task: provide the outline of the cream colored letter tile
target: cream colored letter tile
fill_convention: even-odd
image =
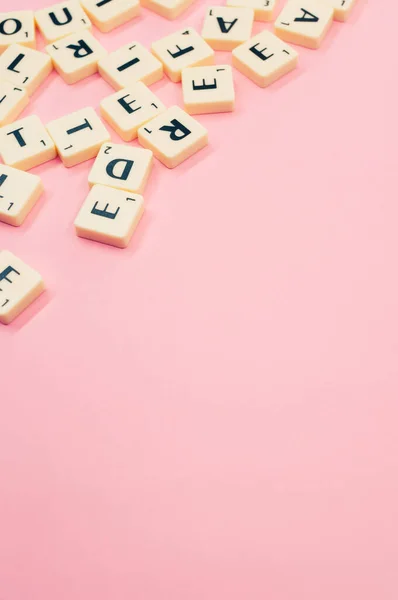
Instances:
[[[34,270],[10,252],[3,249],[0,253],[0,322],[4,324],[9,324],[39,296],[44,290],[44,283],[39,273]]]
[[[86,199],[75,221],[76,232],[78,236],[122,248],[126,248],[142,215],[144,208],[144,201],[142,196],[102,185],[94,185]]]
[[[254,9],[223,6],[216,6],[208,9],[205,19],[202,31],[202,36],[211,47],[215,50],[229,51],[250,38],[252,31],[254,16]]]
[[[0,13],[0,54],[10,45],[18,43],[18,44],[32,48],[36,47],[35,27],[33,11],[15,11],[17,12]]]
[[[210,65],[214,64],[214,51],[193,28],[187,28],[172,34],[157,41],[152,44],[152,51],[157,58],[163,63],[164,69],[171,80],[175,82],[181,81],[181,73],[182,69],[192,66]]]
[[[124,141],[128,142],[136,138],[139,127],[166,110],[166,108],[154,93],[141,82],[138,82],[130,86],[117,92],[106,98],[100,103],[100,109],[101,115],[104,119],[118,134]]]
[[[91,24],[90,20],[80,5],[78,1],[74,0],[69,0],[35,11],[35,17],[36,23],[46,42],[48,44],[74,33],[82,32],[91,28]]]
[[[289,0],[275,22],[275,32],[282,40],[314,49],[319,48],[332,23],[334,11],[331,7],[321,0]]]
[[[98,71],[98,62],[106,55],[106,51],[90,32],[85,31],[81,33],[76,33],[61,39],[46,47],[46,50],[53,60],[55,68],[67,84],[73,84],[81,80],[94,74]]]
[[[23,222],[33,207],[43,191],[43,186],[40,177],[29,173],[25,173],[11,167],[4,165],[0,165],[0,221],[15,226],[20,226]]]
[[[177,106],[173,106],[138,130],[139,143],[146,148],[150,149],[159,160],[168,168],[174,168],[203,148],[208,144],[208,139],[207,130],[198,122]]]
[[[173,20],[177,18],[192,4],[194,0],[141,0],[141,5],[150,10],[170,20]]]
[[[55,144],[62,161],[66,167],[71,167],[95,157],[104,143],[110,140],[110,134],[93,108],[87,107],[76,112],[62,117],[47,124],[47,129]]]
[[[24,87],[27,91],[31,96],[45,80],[51,72],[53,68],[51,58],[46,54],[42,52],[15,44],[9,47],[0,57],[0,78],[8,81],[17,86]]]
[[[114,89],[119,90],[128,86],[140,80],[147,85],[151,85],[163,77],[163,68],[162,63],[143,46],[137,42],[133,42],[111,53],[101,60],[98,65],[100,74]]]
[[[260,87],[266,87],[284,75],[296,68],[298,61],[298,53],[279,38],[266,29],[250,40],[233,50],[232,55],[233,66],[245,75]]]
[[[55,158],[57,154],[55,146],[48,132],[38,117],[33,115],[5,126],[0,129],[0,153],[5,164],[25,171]]]
[[[29,97],[25,89],[17,87],[6,81],[0,80],[0,127],[1,127],[14,121],[21,113],[25,109],[29,102]]]
[[[278,0],[227,0],[226,5],[232,7],[243,7],[250,8],[254,10],[254,21],[262,21],[264,22],[273,20],[275,8]]]
[[[153,158],[153,153],[149,150],[142,149],[118,144],[109,143],[102,146],[89,175],[88,180],[90,186],[99,184],[131,192],[142,194],[151,171]]]
[[[190,114],[216,113],[233,111],[235,107],[235,93],[232,72],[232,68],[228,65],[212,65],[214,66],[195,67],[187,68],[182,71],[182,85],[184,104],[185,110]]]
[[[139,0],[81,0],[81,4],[96,27],[102,32],[106,33],[128,22],[140,14],[140,4]]]
[[[325,0],[326,3],[334,9],[334,19],[338,21],[344,22],[348,19],[355,2],[355,0]]]

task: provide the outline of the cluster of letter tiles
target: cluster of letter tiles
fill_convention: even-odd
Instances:
[[[40,196],[43,188],[40,177],[25,172],[58,156],[67,168],[92,158],[96,158],[88,179],[91,189],[75,221],[76,235],[122,248],[127,246],[143,212],[144,207],[143,192],[150,173],[154,156],[170,169],[175,167],[208,144],[207,130],[190,115],[234,111],[235,101],[232,66],[215,64],[215,50],[232,51],[232,65],[259,86],[266,87],[296,67],[299,54],[285,42],[313,48],[319,47],[334,19],[345,21],[355,0],[287,0],[275,23],[274,33],[266,30],[251,38],[253,21],[273,21],[277,0],[226,0],[226,5],[207,8],[201,35],[190,27],[154,42],[150,51],[135,41],[109,54],[91,33],[92,23],[102,32],[107,32],[137,16],[140,10],[139,0],[68,0],[42,10],[0,13],[0,153],[4,164],[0,164],[0,220],[14,226],[20,226]],[[102,101],[100,107],[101,120],[93,108],[88,107],[44,125],[36,115],[17,120],[29,102],[29,98],[45,80],[54,67],[67,84],[73,84],[97,72],[114,88],[115,92]],[[9,323],[44,290],[40,275],[8,251],[0,251],[0,322]],[[173,82],[181,82],[184,107],[165,107],[148,86],[162,78],[164,71]],[[174,19],[191,4],[194,0],[141,0],[142,5],[169,19]],[[137,139],[143,148],[111,143],[104,121],[126,142]],[[46,52],[36,51],[36,26],[47,43]]]

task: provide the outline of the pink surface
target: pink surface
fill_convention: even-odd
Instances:
[[[21,230],[0,225],[0,246],[11,250],[41,272],[50,291],[10,327],[0,327],[1,378],[0,461],[0,596],[1,600],[396,600],[398,596],[398,284],[397,115],[396,2],[359,2],[347,24],[335,24],[321,51],[300,50],[300,69],[265,91],[236,73],[237,107],[235,114],[198,117],[209,130],[210,147],[173,172],[157,163],[146,193],[147,211],[129,249],[122,251],[76,238],[72,224],[87,191],[88,162],[68,171],[57,160],[34,171],[42,176],[47,192]],[[112,89],[97,76],[69,88],[54,74],[28,110],[46,121],[87,105],[96,105]],[[168,22],[146,11],[138,20],[110,34],[97,36],[109,50],[136,39],[146,44],[187,24],[200,28],[205,8],[200,2],[177,22]],[[166,104],[181,102],[181,88],[165,79],[152,88]],[[19,0],[14,8],[33,8],[33,0]],[[227,54],[217,54],[218,63],[231,59]],[[45,6],[46,0],[35,0],[35,7]]]

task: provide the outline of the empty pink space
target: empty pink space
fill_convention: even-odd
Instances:
[[[92,160],[67,171],[58,159],[33,171],[42,177],[46,192],[21,229],[0,224],[0,247],[10,250],[42,274],[49,291],[9,327],[0,327],[0,599],[12,600],[396,600],[398,596],[398,262],[396,2],[357,2],[348,23],[335,23],[319,52],[299,48],[299,69],[265,90],[235,72],[236,112],[196,117],[209,131],[210,146],[172,172],[157,162],[145,192],[146,212],[127,250],[117,250],[75,236],[73,222],[87,193]],[[114,91],[98,75],[69,87],[53,73],[23,115],[37,114],[45,123],[86,106],[94,106]],[[138,19],[108,34],[94,33],[109,51],[135,40],[149,46],[152,41],[190,24],[200,32],[207,2],[197,2],[173,23],[145,10]],[[164,79],[150,87],[166,105],[182,104],[181,86]],[[0,0],[0,11],[45,7],[47,0]],[[229,53],[217,53],[217,63],[231,63]],[[255,32],[271,25],[256,23]]]

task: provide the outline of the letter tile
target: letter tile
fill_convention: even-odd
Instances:
[[[9,47],[0,57],[0,78],[8,81],[16,86],[25,88],[29,95],[32,95],[45,80],[51,72],[53,68],[52,61],[48,54],[16,44]]]
[[[100,118],[92,107],[88,107],[55,120],[47,124],[47,128],[50,135],[54,142],[63,163],[66,167],[71,167],[90,159],[96,157],[101,147],[105,142],[110,141],[110,135]]]
[[[100,103],[100,113],[103,118],[119,135],[126,142],[131,141],[137,137],[138,129],[143,125],[167,109],[163,104],[151,90],[140,81],[130,86],[117,92],[106,98]]]
[[[24,46],[32,48],[36,48],[36,42],[34,16],[33,11],[18,11],[14,12],[0,13],[0,54],[5,51],[8,46],[17,43]]]
[[[250,8],[254,10],[254,21],[260,21],[265,22],[273,20],[277,0],[227,0],[226,5],[232,7],[243,7]]]
[[[27,106],[29,102],[29,97],[25,89],[17,87],[7,81],[0,80],[0,127],[13,122],[22,112]]]
[[[114,89],[119,90],[128,86],[140,80],[147,85],[151,85],[159,80],[163,77],[163,67],[161,62],[143,46],[137,42],[133,42],[124,46],[106,56],[100,60],[98,67],[101,75]]]
[[[107,143],[102,146],[99,152],[88,178],[89,186],[99,184],[131,192],[142,194],[151,171],[153,159],[153,153],[149,150],[117,144]]]
[[[216,6],[208,9],[204,22],[202,32],[202,36],[207,43],[215,50],[230,51],[251,37],[254,17],[254,11],[250,8],[246,8],[223,6]]]
[[[39,273],[34,270],[25,263],[10,252],[3,249],[0,253],[0,322],[6,325],[10,323],[31,304],[34,300],[38,298],[44,290],[44,283]]]
[[[152,44],[152,52],[163,64],[165,72],[173,82],[177,82],[181,81],[181,72],[183,68],[194,66],[210,65],[214,64],[214,51],[193,28],[187,28],[167,36],[157,41]]]
[[[96,27],[102,32],[106,33],[130,21],[140,14],[140,4],[139,0],[81,0],[81,4]]]
[[[29,170],[52,159],[56,158],[57,154],[55,146],[48,132],[38,117],[33,115],[5,126],[0,129],[0,153],[5,164],[24,171]]]
[[[203,148],[208,144],[208,137],[207,130],[199,123],[185,112],[179,106],[173,106],[138,130],[138,136],[140,144],[146,148],[152,150],[153,154],[157,158],[168,168],[174,168]]]
[[[36,203],[43,191],[43,185],[40,177],[0,164],[0,221],[15,226],[20,226]]]
[[[332,24],[334,11],[333,8],[326,3],[319,0],[288,0],[275,23],[275,33],[284,41],[314,49],[319,48],[324,38]]]
[[[259,86],[266,87],[284,75],[288,73],[297,67],[298,59],[298,53],[284,42],[268,30],[265,30],[260,33],[248,41],[234,49],[232,53],[232,60],[233,66]]]
[[[75,33],[61,39],[46,47],[46,50],[53,60],[55,68],[67,84],[73,84],[98,72],[98,62],[107,54],[105,49],[94,37],[90,32],[85,31],[80,33]]]
[[[146,8],[160,15],[161,16],[170,20],[173,20],[179,17],[195,0],[141,0],[141,5]]]
[[[334,10],[334,19],[338,21],[345,22],[349,17],[354,6],[355,0],[325,0]]]
[[[47,44],[49,44],[74,33],[82,33],[86,30],[91,30],[91,23],[89,18],[80,5],[78,1],[74,0],[70,0],[61,2],[36,11],[35,14],[35,20],[38,27]]]
[[[90,191],[75,221],[75,227],[77,236],[122,248],[127,247],[144,211],[144,200],[142,196],[102,185],[94,185]]]
[[[213,66],[195,67],[187,68],[182,71],[182,87],[185,110],[190,114],[198,114],[228,112],[233,111],[235,107],[235,95],[232,68],[228,65],[211,65]]]

